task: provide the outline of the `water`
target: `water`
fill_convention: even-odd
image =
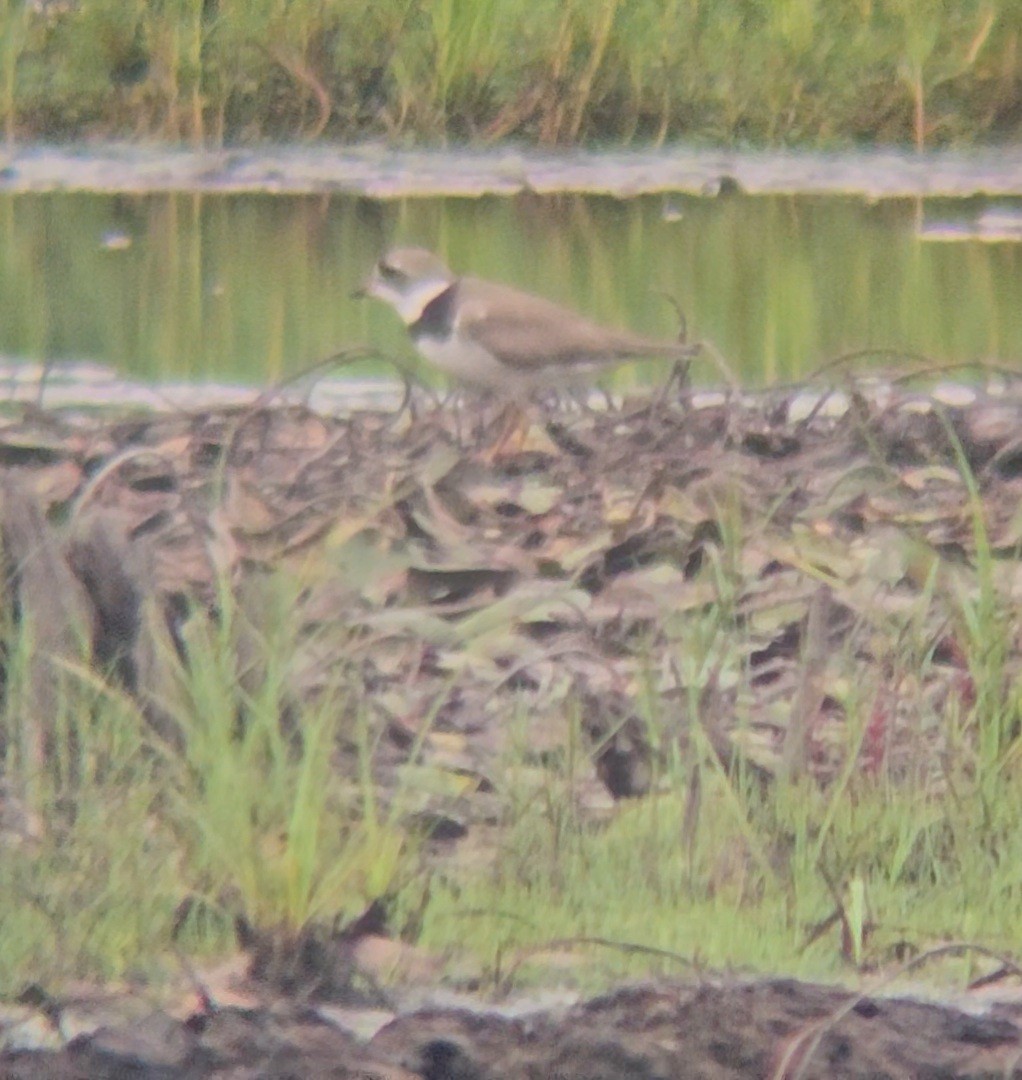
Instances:
[[[797,380],[850,351],[890,349],[926,356],[936,365],[985,361],[1022,369],[1022,243],[998,232],[970,238],[969,221],[1019,213],[1020,200],[867,200],[849,196],[645,196],[631,199],[571,195],[389,200],[340,195],[90,194],[0,195],[0,353],[36,360],[92,359],[134,378],[266,382],[293,374],[342,348],[367,344],[402,359],[413,355],[391,310],[349,297],[381,250],[390,243],[421,243],[441,251],[454,267],[542,293],[609,323],[673,338],[678,329],[677,304],[687,317],[690,337],[711,340],[747,384]],[[625,382],[645,376],[630,370],[617,378]]]

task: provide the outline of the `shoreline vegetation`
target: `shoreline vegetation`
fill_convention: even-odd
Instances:
[[[842,380],[811,393],[709,398],[683,390],[601,411],[542,410],[511,460],[492,462],[486,410],[451,410],[410,388],[404,407],[332,418],[266,395],[243,407],[151,415],[39,409],[12,416],[1,431],[0,540],[10,588],[0,627],[5,654],[0,844],[0,980],[6,988],[140,977],[152,985],[241,948],[256,986],[339,1001],[359,984],[422,980],[500,994],[549,982],[592,988],[623,977],[723,970],[856,980],[912,974],[954,986],[989,976],[989,957],[1009,957],[1019,936],[1020,790],[1018,438],[1022,385],[927,396],[900,379],[886,386]]]
[[[385,138],[399,145],[461,141],[484,146],[511,139],[530,145],[660,144],[681,139],[712,144],[832,147],[863,143],[960,146],[1010,140],[1022,134],[1022,9],[1012,0],[971,0],[951,6],[931,0],[788,0],[768,5],[747,0],[617,0],[520,3],[516,0],[383,0],[368,7],[350,0],[301,0],[254,3],[208,0],[159,5],[139,0],[0,0],[0,125],[7,143],[37,139],[144,138],[209,146],[280,140]]]

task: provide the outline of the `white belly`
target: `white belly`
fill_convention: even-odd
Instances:
[[[501,364],[487,351],[475,343],[454,337],[447,340],[425,337],[416,342],[418,350],[432,365],[460,381],[486,389],[497,391],[509,396],[517,396],[525,393],[536,384],[536,380]]]
[[[604,363],[576,363],[568,370],[553,364],[525,371],[502,364],[476,342],[456,337],[446,340],[424,337],[416,343],[418,350],[432,365],[463,383],[494,392],[508,398],[523,399],[536,390],[547,388],[564,388],[576,385],[587,386],[608,366]]]

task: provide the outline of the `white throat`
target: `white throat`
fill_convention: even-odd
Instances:
[[[434,278],[411,283],[403,290],[388,290],[382,298],[392,304],[406,325],[411,325],[419,319],[427,305],[448,288],[453,282]]]

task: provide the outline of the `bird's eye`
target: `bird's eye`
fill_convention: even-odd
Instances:
[[[403,279],[405,276],[402,271],[382,261],[378,265],[380,276],[385,280],[394,282]]]

